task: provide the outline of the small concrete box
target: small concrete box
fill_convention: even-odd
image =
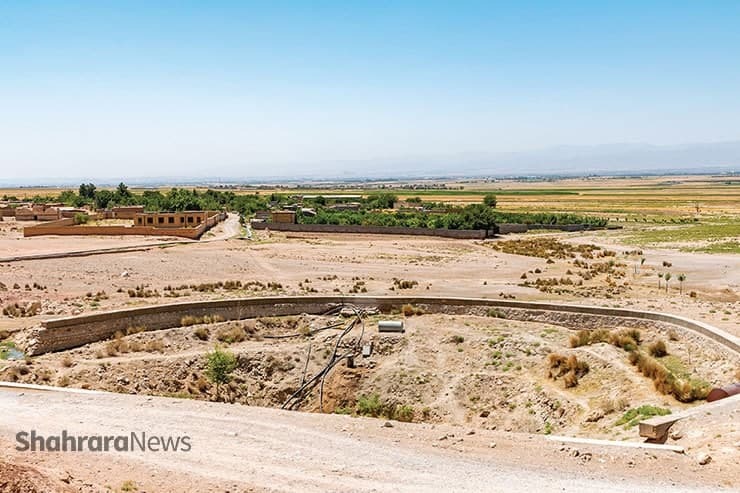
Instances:
[[[385,332],[390,332],[401,333],[405,332],[404,323],[403,321],[378,321],[378,331],[382,333]]]

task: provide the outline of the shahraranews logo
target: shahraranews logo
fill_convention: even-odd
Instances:
[[[132,432],[127,435],[73,435],[64,430],[58,435],[38,435],[35,429],[29,432],[23,431],[16,433],[16,450],[22,452],[30,451],[53,452],[107,452],[111,451],[120,452],[190,452],[192,447],[190,436],[172,436],[150,435],[145,432]]]

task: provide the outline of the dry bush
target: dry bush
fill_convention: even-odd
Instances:
[[[126,329],[126,335],[130,335],[140,333],[145,331],[148,329],[144,326],[131,326]]]
[[[659,339],[649,345],[648,348],[650,355],[654,357],[662,357],[667,355],[668,353],[665,341]]]
[[[677,341],[679,340],[679,336],[676,330],[672,329],[670,329],[668,333],[668,337],[670,341]]]
[[[406,304],[402,306],[401,310],[403,315],[408,317],[410,316],[419,315],[423,315],[424,313],[423,309],[414,306],[410,304]]]
[[[654,386],[657,391],[666,395],[673,395],[679,402],[692,402],[696,400],[705,399],[710,390],[710,386],[705,382],[676,377],[671,371],[656,359],[640,351],[632,351],[629,356],[629,362],[636,366],[643,375],[653,380]]]
[[[61,360],[61,364],[62,366],[67,368],[72,367],[74,363],[70,355],[65,355]]]
[[[148,341],[145,347],[146,351],[149,352],[160,352],[163,350],[164,346],[163,342],[161,340],[157,339],[153,339],[153,340]]]
[[[70,385],[71,381],[69,377],[65,375],[58,379],[57,386],[62,387],[67,387]]]
[[[245,340],[246,334],[243,328],[239,326],[235,326],[230,328],[225,328],[219,331],[216,335],[217,340],[221,342],[227,343],[241,342]]]
[[[402,280],[397,278],[393,278],[394,288],[399,289],[411,289],[417,286],[418,286],[418,281],[412,280]]]
[[[10,337],[10,332],[9,332],[5,330],[0,330],[0,341],[2,341]]]
[[[565,388],[573,387],[578,384],[578,379],[586,374],[590,369],[588,363],[584,361],[578,361],[576,355],[571,355],[567,356],[556,353],[550,353],[547,358],[549,370],[548,371],[548,378],[555,380],[561,377],[564,377]]]
[[[202,317],[199,317],[188,315],[181,317],[180,324],[182,326],[189,326],[202,324],[206,324],[219,323],[225,320],[221,315],[206,315]]]
[[[129,350],[132,352],[140,352],[144,350],[145,346],[144,344],[138,341],[130,341],[129,344]]]
[[[627,330],[613,331],[610,335],[609,342],[615,346],[619,347],[626,351],[631,352],[636,350],[640,344],[641,340],[641,334],[639,330],[635,329],[625,329]]]
[[[487,317],[496,318],[506,319],[507,318],[506,313],[501,310],[493,308],[491,308],[487,310],[486,315]]]
[[[600,407],[604,414],[609,414],[613,412],[621,412],[629,407],[629,400],[623,397],[613,399],[605,399],[600,402]]]
[[[204,327],[198,327],[194,332],[194,336],[198,339],[202,341],[206,341],[209,339],[210,335],[210,331],[208,328]]]

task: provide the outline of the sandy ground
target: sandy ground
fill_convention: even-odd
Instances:
[[[438,425],[394,423],[386,428],[383,421],[342,416],[291,413],[260,408],[126,395],[78,395],[0,390],[0,412],[13,415],[12,423],[0,422],[1,437],[0,460],[18,462],[32,466],[49,478],[63,481],[79,491],[115,490],[132,481],[140,491],[534,491],[643,492],[654,491],[716,491],[737,487],[738,468],[715,463],[699,466],[693,457],[669,452],[567,445],[546,440],[541,436],[511,434]],[[65,430],[76,435],[116,435],[143,431],[162,436],[191,436],[191,452],[30,453],[14,451],[16,432],[31,429],[48,436]]]
[[[393,423],[393,428],[382,428],[383,421],[299,413],[288,414],[269,409],[122,395],[100,398],[1,391],[0,415],[14,418],[0,421],[2,460],[33,466],[45,475],[68,480],[75,491],[102,491],[106,485],[115,491],[130,479],[147,491],[226,491],[273,490],[480,491],[502,490],[569,491],[661,491],[675,482],[674,488],[738,488],[736,441],[736,415],[728,416],[692,437],[689,428],[678,441],[694,450],[712,451],[715,461],[699,467],[694,456],[594,449],[588,461],[571,455],[571,448],[545,442],[541,436],[486,430],[478,423],[463,425],[475,429],[438,424]],[[645,250],[646,263],[635,271],[634,265],[639,257],[609,234],[555,234],[556,238],[569,243],[595,243],[616,251],[614,271],[558,293],[523,285],[523,273],[529,281],[567,277],[574,266],[571,259],[548,259],[498,252],[487,243],[423,237],[256,234],[254,240],[227,239],[238,233],[238,224],[229,221],[205,241],[164,248],[78,258],[0,263],[0,305],[40,303],[40,313],[19,319],[0,315],[0,330],[16,331],[53,317],[140,305],[239,296],[328,293],[397,294],[532,299],[630,307],[674,313],[705,321],[740,336],[740,256]],[[13,433],[21,427],[43,426],[55,432],[61,426],[91,433],[145,426],[147,430],[192,433],[204,447],[190,456],[105,456],[20,455],[12,451]],[[140,243],[143,238],[34,238],[24,241],[4,223],[0,238],[0,255],[122,246],[125,242]],[[196,285],[228,280],[278,282],[280,287],[236,290],[208,289],[167,290],[167,286]],[[682,296],[674,279],[668,292],[657,288],[657,275],[665,261],[672,263],[671,272],[687,274]],[[132,298],[127,292],[143,286],[156,295]],[[411,289],[400,289],[393,279],[418,282]],[[596,360],[615,356],[587,348]],[[454,364],[466,368],[465,351]],[[510,236],[527,240],[533,235]]]
[[[708,322],[736,335],[740,332],[740,255],[717,255],[656,250],[645,251],[646,262],[635,275],[634,267],[638,257],[623,254],[633,248],[621,246],[609,238],[560,234],[555,236],[569,242],[594,241],[616,251],[625,275],[618,295],[610,295],[602,288],[606,281],[604,275],[590,283],[600,289],[586,294],[542,292],[535,288],[522,286],[522,274],[527,273],[529,281],[538,278],[561,278],[574,268],[568,259],[555,259],[551,265],[546,259],[498,252],[479,242],[436,238],[352,235],[290,235],[259,232],[255,241],[241,240],[212,241],[150,250],[70,259],[57,259],[0,264],[0,280],[9,290],[0,292],[1,303],[44,301],[43,316],[70,314],[126,306],[174,301],[163,296],[163,289],[169,285],[208,283],[227,280],[278,282],[283,286],[281,292],[294,294],[350,292],[357,279],[364,281],[367,294],[400,294],[399,290],[391,290],[394,278],[419,282],[417,287],[403,290],[402,294],[487,297],[513,296],[519,299],[542,299],[639,308],[680,314]],[[668,292],[657,288],[657,274],[664,261],[672,263],[671,271],[688,275],[682,296],[675,275]],[[265,292],[192,293],[180,301],[223,297],[268,294]],[[141,285],[158,290],[161,297],[129,298],[127,291]],[[0,330],[27,326],[39,319],[9,319],[0,316]],[[85,299],[85,294],[105,291],[108,298],[94,304]],[[98,247],[97,239],[89,238],[74,244],[74,248]],[[46,287],[43,291],[22,288],[35,282]],[[696,299],[687,295],[696,290]]]

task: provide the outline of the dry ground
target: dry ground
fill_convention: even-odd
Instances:
[[[505,238],[521,240],[516,254],[498,250],[495,243],[420,237],[256,234],[254,241],[232,240],[196,243],[139,252],[0,264],[0,307],[24,307],[39,312],[24,318],[14,311],[0,317],[0,329],[11,333],[52,317],[155,303],[254,295],[333,293],[434,295],[553,300],[664,311],[703,320],[740,336],[740,255],[693,253],[628,245],[620,231],[579,234],[520,235]],[[382,422],[340,416],[326,417],[289,414],[278,418],[327,431],[347,422],[366,446],[381,433],[394,436],[389,443],[401,448],[409,468],[423,463],[430,481],[414,476],[416,490],[434,490],[434,477],[449,476],[473,492],[477,488],[449,467],[444,474],[434,473],[439,447],[461,470],[477,471],[470,477],[490,482],[487,442],[509,443],[496,451],[513,468],[544,447],[528,444],[530,434],[552,433],[634,440],[637,431],[614,424],[626,407],[650,404],[677,410],[685,406],[654,391],[651,383],[630,366],[623,351],[605,343],[573,349],[566,346],[571,331],[554,325],[517,322],[487,317],[435,314],[408,318],[408,333],[401,338],[371,333],[377,353],[355,369],[337,368],[326,393],[328,411],[356,413],[357,399],[377,394],[382,403],[411,407],[414,423],[381,429]],[[35,358],[29,367],[23,362],[0,362],[0,378],[96,388],[121,392],[212,399],[214,390],[202,380],[203,353],[213,347],[220,331],[245,328],[245,341],[227,344],[240,358],[235,380],[223,397],[245,404],[277,407],[299,380],[309,341],[303,338],[279,342],[263,337],[271,332],[284,333],[327,322],[319,317],[302,317],[297,320],[251,321],[210,325],[207,341],[194,336],[197,326],[127,336],[128,351],[108,352],[109,340],[66,352]],[[30,464],[55,480],[62,470],[71,472],[75,489],[93,492],[107,484],[115,489],[128,479],[141,479],[147,491],[162,491],[165,479],[180,474],[184,483],[201,481],[217,488],[270,489],[269,479],[281,478],[274,488],[288,490],[306,486],[342,489],[337,478],[354,478],[354,489],[366,489],[386,473],[401,478],[401,468],[357,469],[332,456],[323,457],[322,478],[310,472],[307,457],[302,472],[313,484],[285,472],[295,457],[284,449],[275,469],[251,469],[250,480],[196,470],[190,474],[191,461],[174,465],[159,461],[150,480],[138,465],[111,459],[86,477],[85,468],[66,460],[59,468],[46,456],[35,456]],[[731,417],[697,429],[702,435],[693,436],[688,428],[674,440],[690,448],[689,457],[654,460],[643,452],[623,452],[584,464],[556,448],[544,454],[539,467],[562,463],[565,471],[585,471],[589,480],[580,489],[609,491],[609,478],[629,476],[632,467],[669,472],[674,468],[682,470],[681,484],[738,487],[738,429]],[[714,385],[737,379],[738,360],[684,332],[669,344],[669,351],[686,369]],[[120,240],[96,238],[19,238],[8,221],[0,227],[0,246],[8,255],[123,245]],[[546,379],[545,357],[552,350],[576,355],[591,367],[574,388],[565,389],[562,380]],[[308,373],[319,367],[336,332],[328,331],[312,338],[313,354]],[[565,255],[536,256],[530,239],[554,238]],[[669,270],[675,274],[668,290],[657,288],[657,272]],[[201,404],[178,399],[161,405],[175,413],[180,404],[195,412]],[[695,465],[694,452],[711,451],[714,461],[703,469]],[[233,408],[269,422],[267,411],[238,406]],[[439,430],[450,426],[455,439],[439,440]],[[595,244],[603,247],[584,256],[578,245]],[[381,490],[403,489],[398,479],[377,488]],[[688,275],[680,295],[675,275],[681,272]],[[629,483],[627,489],[649,491],[652,485]],[[240,280],[241,288],[215,283]],[[316,410],[316,401],[308,400],[303,409]],[[21,401],[10,401],[13,409],[22,409]],[[74,402],[75,409],[86,409],[84,402]],[[425,437],[422,445],[407,436]],[[106,474],[116,479],[113,485],[105,482]],[[123,240],[141,244],[141,237]],[[463,434],[475,429],[474,439]]]
[[[387,428],[383,421],[345,416],[282,412],[264,408],[126,395],[69,395],[1,390],[0,395],[0,414],[15,413],[12,424],[0,420],[0,472],[6,462],[24,464],[23,480],[43,485],[21,491],[35,492],[62,491],[63,487],[82,492],[162,491],[239,492],[308,491],[508,492],[553,491],[585,492],[732,491],[738,487],[737,468],[715,461],[701,467],[694,454],[682,455],[671,452],[569,444],[548,441],[541,435],[519,434],[435,424],[396,423]],[[12,436],[19,430],[32,430],[46,436],[65,430],[74,435],[118,435],[144,431],[163,436],[191,436],[192,452],[175,453],[32,453],[15,451]]]

